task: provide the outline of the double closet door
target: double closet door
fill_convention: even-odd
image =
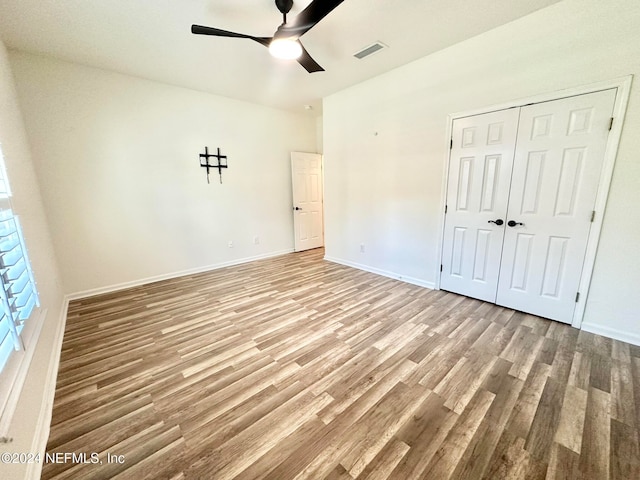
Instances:
[[[616,89],[597,92],[454,120],[449,168],[442,261],[441,288],[450,291],[566,323],[571,323],[575,307],[610,126]]]

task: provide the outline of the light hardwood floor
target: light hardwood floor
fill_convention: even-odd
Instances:
[[[640,348],[560,324],[442,291],[433,291],[323,261],[321,249],[170,280],[71,303],[57,384],[48,452],[99,453],[101,464],[47,463],[42,478],[103,479],[339,479],[635,479],[640,478],[638,443],[640,419]],[[123,456],[124,463],[107,462],[107,454]]]

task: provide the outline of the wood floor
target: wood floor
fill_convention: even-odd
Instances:
[[[42,478],[103,479],[356,479],[640,479],[638,436],[640,421],[640,348],[444,291],[433,291],[323,261],[320,249],[153,284],[71,303],[64,341],[47,452],[86,454],[87,463],[95,451],[102,464],[76,463],[84,457],[44,465]]]

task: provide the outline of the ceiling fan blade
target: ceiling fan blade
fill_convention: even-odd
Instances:
[[[299,37],[307,32],[340,4],[345,0],[314,0],[295,18],[289,23],[281,25],[278,29],[276,36],[281,37]]]
[[[270,44],[273,39],[272,37],[255,37],[251,36],[247,38],[249,38],[254,41],[263,45],[268,48]]]
[[[216,28],[199,25],[192,25],[191,30],[192,34],[207,35],[237,38],[251,38],[250,36],[233,32],[228,31]]]
[[[249,35],[232,32],[216,28],[198,25],[193,24],[190,31],[194,34],[218,36],[222,37],[239,38],[249,39],[268,47],[272,39],[271,37],[256,37]]]
[[[298,40],[298,42],[302,48],[302,52],[301,56],[297,59],[298,63],[306,69],[308,73],[312,73],[320,71],[325,71],[310,55],[301,43]]]

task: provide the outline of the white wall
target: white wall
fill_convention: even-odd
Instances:
[[[10,56],[22,108],[64,282],[66,293],[89,293],[137,282],[293,250],[289,151],[312,151],[316,149],[316,125],[313,116],[298,115],[221,97],[13,51]],[[211,175],[207,185],[205,169],[199,167],[198,155],[207,145],[211,151],[219,147],[227,155],[229,168],[222,173],[222,185],[216,170]],[[253,244],[258,235],[260,244]]]
[[[31,156],[14,86],[14,81],[4,44],[0,43],[0,143],[5,161],[13,195],[11,200],[13,209],[20,217],[26,244],[40,295],[41,305],[46,314],[37,345],[27,343],[26,348],[30,351],[35,348],[32,360],[8,434],[13,439],[12,443],[0,446],[0,452],[33,452],[44,445],[39,440],[46,440],[50,418],[52,397],[47,396],[47,388],[51,388],[49,381],[51,375],[55,375],[60,336],[64,322],[64,301],[54,252],[32,163]],[[12,465],[0,464],[0,479],[25,479],[27,465]],[[32,322],[25,326],[25,333],[33,326]]]
[[[434,284],[441,263],[437,253],[442,213],[442,193],[448,143],[446,137],[447,115],[632,74],[640,75],[640,2],[624,1],[566,0],[533,14],[326,98],[323,107],[324,128],[326,253],[328,258],[407,279],[427,286]],[[640,257],[636,254],[640,235],[640,135],[640,87],[637,77],[632,90],[614,174],[591,288],[586,307],[583,328],[640,344],[639,299],[636,286],[640,285]],[[360,253],[360,243],[365,244],[365,253]]]
[[[316,117],[316,140],[317,138],[316,152],[322,154],[323,152],[323,120],[322,116],[318,116],[320,117]]]

